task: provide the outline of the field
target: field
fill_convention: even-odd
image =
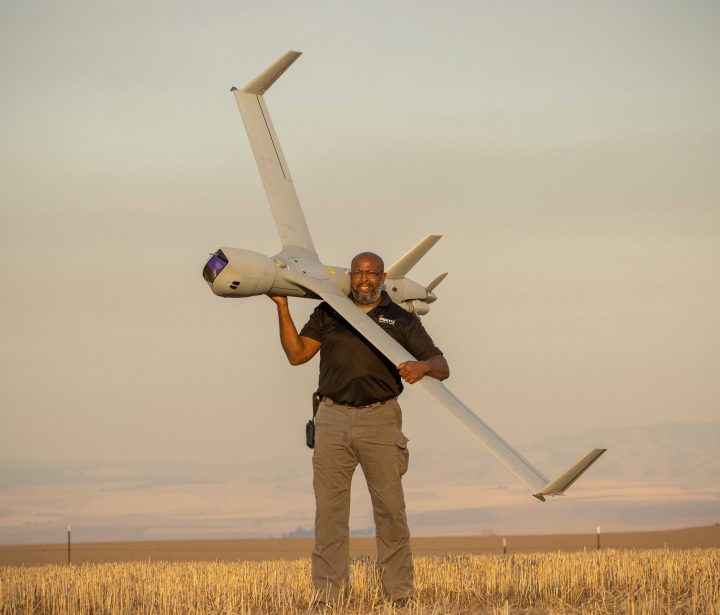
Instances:
[[[354,556],[351,569],[351,589],[345,601],[333,609],[325,608],[318,611],[353,614],[368,613],[405,613],[419,615],[445,615],[465,613],[522,614],[664,614],[720,615],[720,549],[610,550],[517,554],[423,556],[415,559],[417,602],[397,610],[383,599],[374,557]],[[312,612],[314,596],[310,581],[309,559],[253,562],[137,562],[0,568],[0,614],[109,614],[113,613],[174,614],[296,614]]]
[[[332,611],[338,613],[405,613],[417,615],[453,615],[479,613],[499,615],[576,614],[681,615],[720,615],[720,525],[660,532],[602,534],[600,551],[596,535],[508,536],[505,554],[500,536],[414,538],[417,602],[403,609],[395,609],[382,598],[372,538],[352,538],[351,589],[345,602]],[[0,547],[0,614],[169,614],[297,614],[311,612],[315,597],[310,582],[309,557],[313,539],[271,539],[265,540],[187,541],[117,543],[83,543],[72,546],[72,565],[67,565],[67,545],[21,545]]]

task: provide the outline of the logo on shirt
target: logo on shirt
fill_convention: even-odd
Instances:
[[[391,319],[389,319],[381,315],[378,318],[378,322],[381,323],[390,324],[388,325],[393,325],[395,324],[395,320]]]

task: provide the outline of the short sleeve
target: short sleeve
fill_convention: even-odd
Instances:
[[[412,320],[408,327],[405,347],[411,354],[419,360],[427,360],[434,356],[442,354],[441,350],[435,346],[434,342],[424,328],[420,320],[417,316],[413,315]]]
[[[307,322],[303,327],[299,334],[301,336],[307,337],[322,343],[323,314],[323,307],[326,303],[322,303],[315,308]]]

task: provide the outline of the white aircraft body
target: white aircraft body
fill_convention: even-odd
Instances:
[[[269,294],[322,299],[395,365],[416,359],[349,299],[350,283],[348,268],[325,266],[319,259],[294,187],[289,170],[263,98],[265,92],[299,56],[300,52],[290,51],[241,90],[232,89],[240,111],[270,204],[283,247],[279,254],[269,257],[252,251],[223,247],[212,255],[202,273],[215,295],[226,297],[244,297]],[[607,449],[593,449],[555,480],[549,480],[516,450],[503,439],[437,379],[426,376],[414,385],[422,388],[446,410],[543,502],[546,496],[562,495]],[[393,301],[415,314],[425,314],[436,297],[432,291],[445,278],[445,273],[426,286],[406,278],[406,274],[439,239],[438,235],[429,235],[402,257],[387,270],[386,289]]]

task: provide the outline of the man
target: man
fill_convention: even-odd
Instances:
[[[291,365],[304,364],[320,351],[319,395],[323,396],[315,418],[316,434],[313,463],[316,504],[315,547],[312,556],[313,583],[323,601],[336,601],[348,587],[350,488],[353,473],[359,462],[366,478],[373,506],[379,562],[383,570],[383,589],[390,600],[402,602],[414,596],[413,568],[401,478],[408,467],[407,439],[402,432],[401,411],[396,399],[403,389],[401,378],[412,384],[427,375],[443,380],[449,376],[448,364],[417,318],[394,303],[382,288],[386,276],[382,259],[374,253],[364,252],[353,258],[351,265],[351,297],[354,303],[418,359],[395,366],[370,344],[326,303],[319,304],[299,334],[291,318],[286,297],[270,296],[277,305],[281,343]]]

